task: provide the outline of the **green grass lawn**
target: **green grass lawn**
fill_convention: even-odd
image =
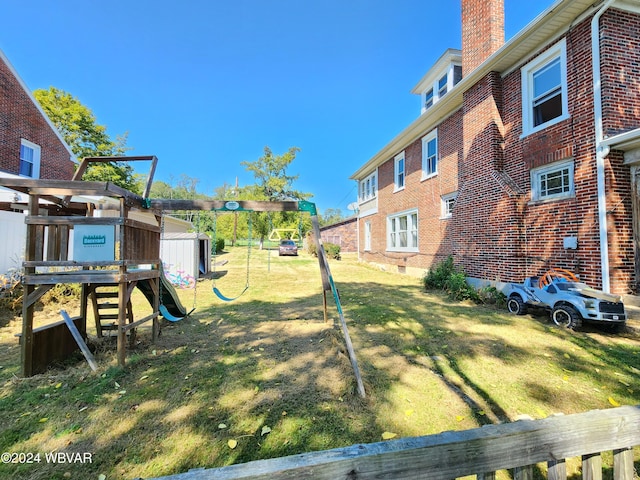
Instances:
[[[419,279],[388,273],[359,263],[350,256],[331,264],[368,396],[361,400],[338,326],[336,309],[329,292],[329,321],[324,323],[321,280],[316,258],[306,255],[283,257],[254,249],[251,254],[250,289],[235,302],[223,303],[212,294],[212,279],[198,282],[194,314],[181,322],[165,325],[158,341],[152,346],[148,327],[139,330],[139,344],[129,352],[125,370],[117,367],[114,341],[92,342],[100,369],[94,374],[80,356],[64,367],[28,379],[19,378],[19,348],[14,334],[20,330],[20,318],[9,317],[0,322],[0,451],[41,454],[41,463],[0,465],[0,479],[97,479],[101,473],[108,479],[146,478],[261,459],[381,440],[383,431],[409,437],[472,428],[485,424],[512,421],[524,415],[537,418],[640,403],[640,337],[633,333],[613,334],[595,329],[573,332],[551,326],[544,316],[513,316],[499,309],[451,301],[438,294],[423,292]],[[244,290],[247,249],[234,248],[217,259],[228,259],[214,284],[230,298]],[[45,452],[90,453],[91,463],[58,464],[44,461]],[[39,323],[58,321],[57,306],[48,306],[39,312]],[[151,311],[137,292],[133,301],[137,318]],[[188,310],[194,303],[194,290],[179,291]],[[64,305],[72,316],[77,305]],[[570,463],[569,476],[580,467]]]

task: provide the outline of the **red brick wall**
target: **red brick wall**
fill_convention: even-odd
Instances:
[[[603,124],[605,136],[610,136],[639,127],[640,111],[640,25],[639,16],[626,12],[610,8],[601,19],[601,54],[602,74]]]
[[[504,0],[462,0],[462,7],[461,11],[462,23],[462,62],[463,76],[472,71],[504,44]]]
[[[0,59],[0,170],[14,174],[19,174],[19,159],[21,138],[41,146],[40,173],[40,178],[57,179],[71,179],[74,171],[74,167],[68,151],[30,98],[25,92],[7,65]]]
[[[441,196],[458,190],[458,170],[462,155],[462,112],[458,111],[448,118],[437,129],[439,153],[438,175],[422,180],[422,138],[418,139],[405,149],[405,189],[394,193],[394,156],[379,167],[378,174],[378,214],[361,218],[360,231],[361,258],[366,261],[396,265],[403,267],[428,268],[434,261],[438,262],[452,253],[447,233],[450,220],[441,218]],[[397,213],[418,208],[419,241],[420,252],[387,252],[387,217]],[[364,241],[364,222],[371,222],[372,230],[371,252],[363,251]],[[424,132],[425,136],[431,132]]]
[[[521,73],[519,67],[504,77],[492,72],[464,93],[464,107],[438,126],[440,161],[438,175],[425,181],[420,179],[422,145],[420,139],[405,148],[406,170],[405,190],[393,193],[394,157],[379,167],[378,213],[361,219],[360,246],[364,245],[364,221],[372,223],[372,250],[361,255],[364,260],[395,265],[428,269],[433,264],[451,253],[469,276],[488,280],[520,281],[526,276],[539,274],[550,267],[569,268],[594,287],[602,287],[598,212],[592,82],[590,17],[571,29],[566,35],[569,119],[522,138]],[[602,17],[603,39],[602,55],[604,124],[606,132],[616,133],[638,127],[640,115],[640,17],[611,9]],[[623,165],[622,153],[613,151],[607,158],[605,164],[611,291],[624,294],[635,289],[631,202],[630,195],[631,185],[629,167]],[[575,197],[554,201],[531,201],[530,169],[564,159],[573,159],[574,165]],[[419,253],[386,252],[387,216],[413,208],[419,208]],[[458,189],[457,201],[452,219],[440,220],[440,196]],[[578,249],[564,249],[564,237],[578,237]],[[533,58],[522,59],[521,67]]]
[[[341,248],[341,252],[357,252],[357,222],[355,217],[330,226],[320,228],[321,238],[324,243],[329,242],[339,245]]]

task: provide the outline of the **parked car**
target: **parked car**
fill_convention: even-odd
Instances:
[[[624,306],[620,296],[606,293],[592,288],[581,282],[570,272],[557,269],[551,270],[540,277],[528,277],[522,284],[516,283],[511,283],[506,291],[508,311],[519,316],[525,313],[529,307],[542,308],[550,312],[551,319],[556,325],[573,329],[579,328],[583,322],[591,322],[607,325],[616,330],[625,324],[627,317]]]
[[[296,243],[292,240],[281,240],[279,247],[279,256],[288,255],[298,256],[298,248]]]

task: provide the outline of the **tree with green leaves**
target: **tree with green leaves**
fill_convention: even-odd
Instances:
[[[312,195],[294,189],[294,182],[300,177],[296,175],[289,175],[287,170],[301,148],[291,146],[285,154],[275,155],[269,147],[265,146],[263,155],[254,162],[245,161],[240,163],[249,171],[253,173],[256,184],[245,191],[248,197],[242,199],[250,200],[273,201],[297,201],[309,199]],[[259,236],[261,248],[272,227],[283,228],[291,228],[292,225],[296,225],[296,214],[292,212],[277,212],[270,215],[263,213],[255,215],[253,225],[254,234]]]
[[[341,209],[335,209],[331,208],[326,210],[320,215],[319,222],[321,226],[323,226],[336,224],[344,219]]]
[[[127,132],[114,140],[108,135],[106,127],[98,124],[92,111],[69,93],[51,86],[47,89],[38,89],[33,92],[34,96],[49,118],[58,130],[77,158],[108,156],[122,156],[130,148],[126,146]],[[140,195],[143,189],[143,181],[141,177],[135,174],[133,167],[123,162],[91,163],[83,176],[84,180],[108,181]]]
[[[263,195],[265,200],[272,201],[301,200],[305,200],[313,196],[308,193],[304,193],[294,189],[292,184],[300,177],[297,175],[287,175],[287,169],[295,159],[297,154],[301,149],[297,147],[290,147],[288,151],[281,155],[274,155],[269,146],[264,146],[264,155],[254,162],[245,161],[240,163],[249,171],[252,172],[256,181],[256,185]]]

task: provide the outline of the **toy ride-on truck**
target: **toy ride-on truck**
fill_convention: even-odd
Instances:
[[[543,308],[550,312],[551,319],[556,325],[572,329],[579,328],[583,322],[591,322],[610,326],[612,330],[617,330],[625,324],[627,316],[620,296],[606,293],[592,288],[581,282],[572,272],[561,269],[553,269],[538,277],[527,277],[523,284],[511,283],[505,292],[507,299],[507,307],[510,312],[517,315],[525,314],[529,307]]]

